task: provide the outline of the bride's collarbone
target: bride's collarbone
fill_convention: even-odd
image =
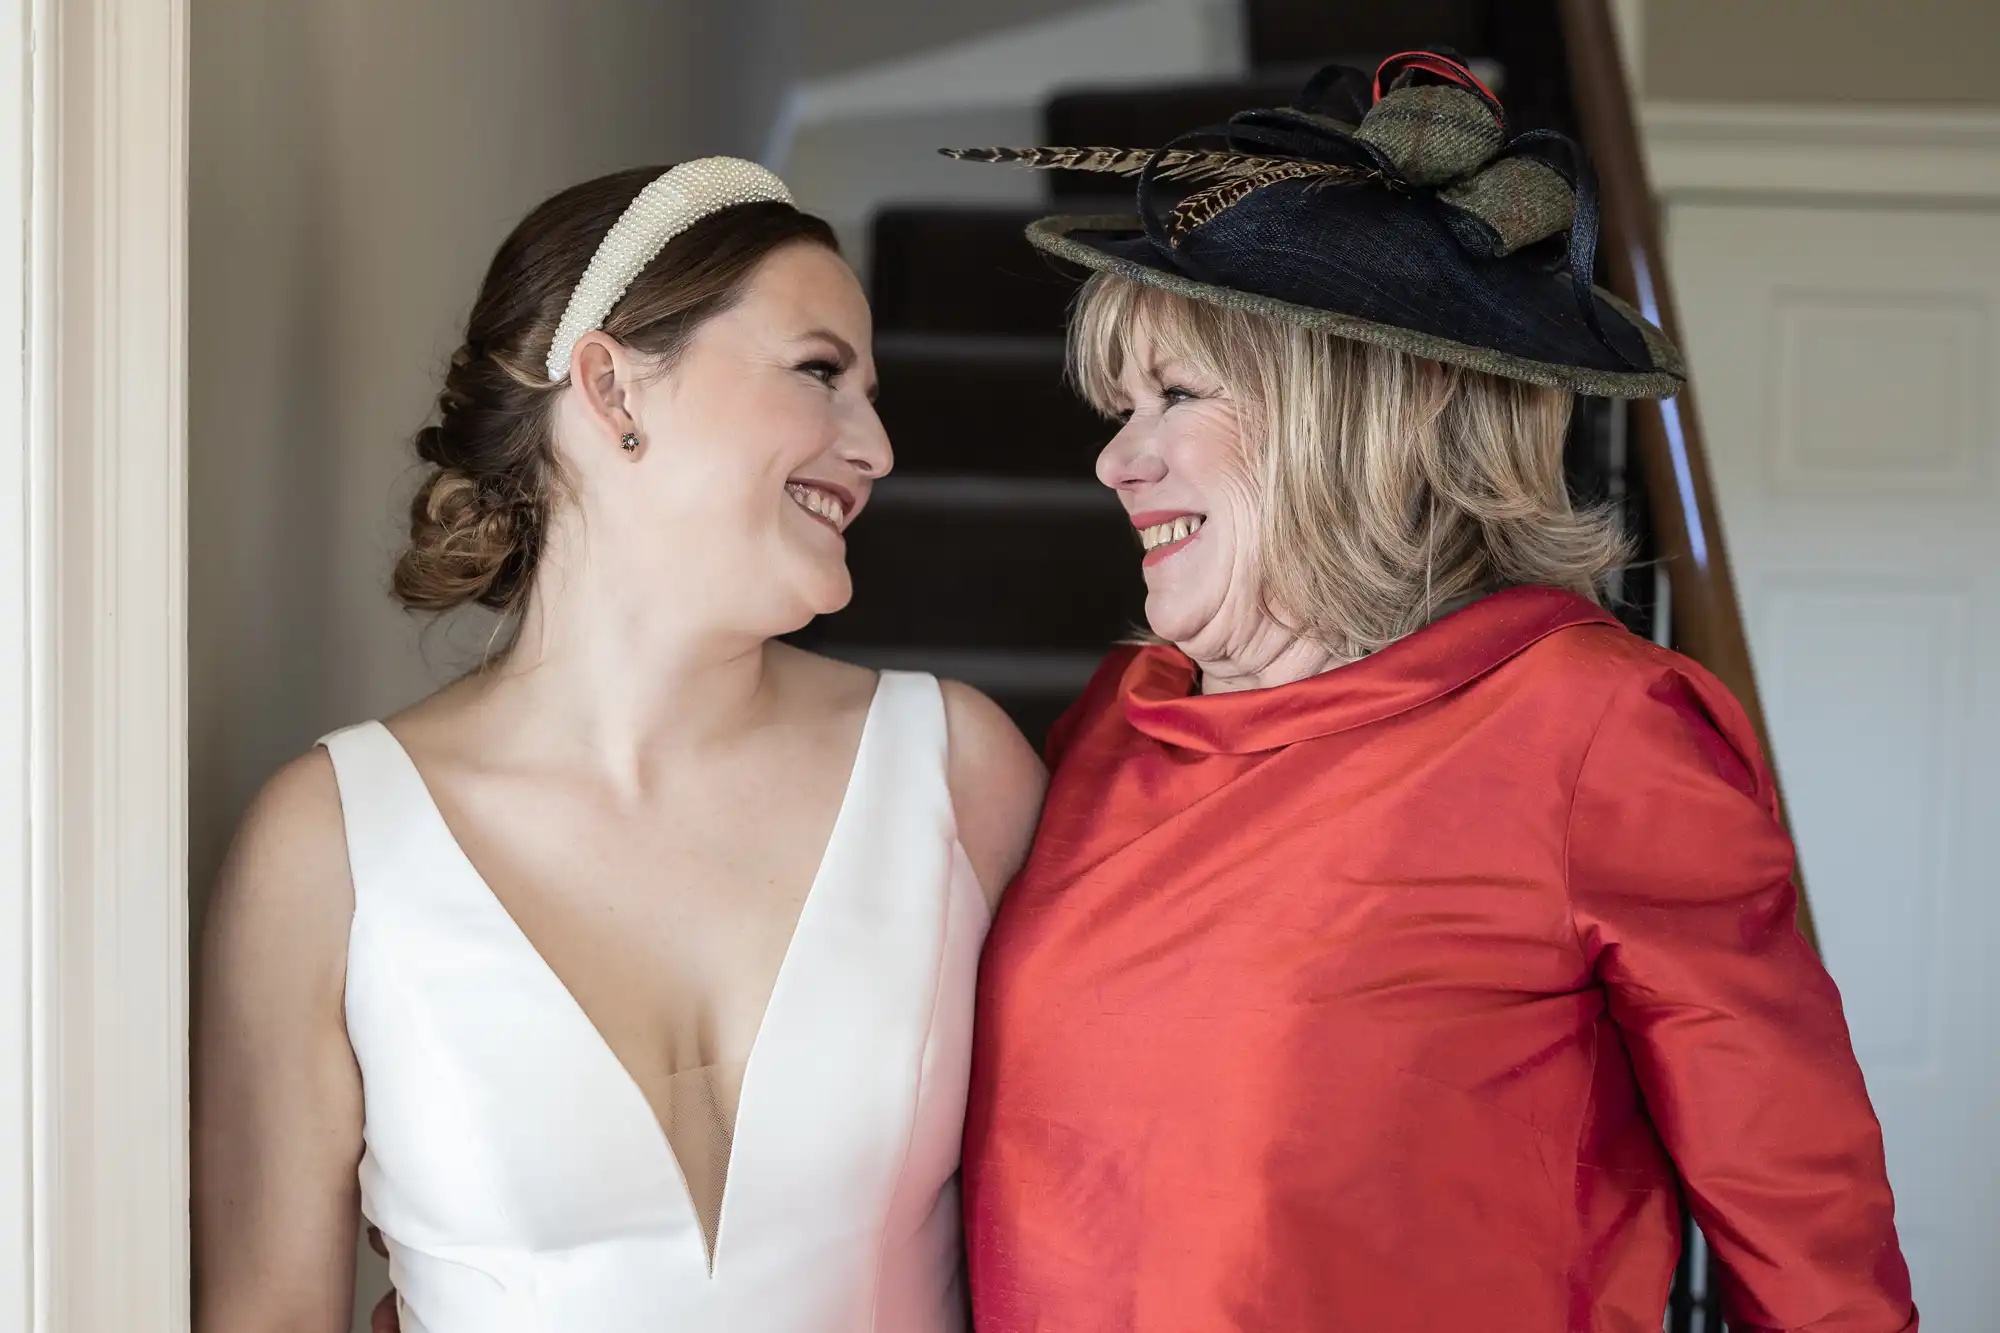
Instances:
[[[673,774],[643,799],[626,799],[558,774],[474,769],[432,780],[442,815],[480,879],[656,1105],[670,1077],[695,1067],[745,1061],[819,872],[854,775],[863,720],[823,719],[716,761]]]

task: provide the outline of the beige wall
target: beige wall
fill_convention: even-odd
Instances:
[[[1646,94],[1652,98],[1714,101],[1945,103],[2000,105],[2000,0],[1650,0],[1645,4],[1644,53]]]

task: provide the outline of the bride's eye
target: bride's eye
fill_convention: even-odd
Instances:
[[[843,369],[837,362],[823,359],[815,359],[801,363],[797,369],[831,388]]]
[[[1186,402],[1200,399],[1203,395],[1177,385],[1163,386],[1161,395],[1167,407],[1171,407]]]

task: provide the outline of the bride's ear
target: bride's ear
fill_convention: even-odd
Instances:
[[[631,452],[624,442],[635,437],[638,429],[629,398],[635,386],[636,367],[628,349],[598,330],[579,337],[573,353],[571,379],[590,425],[593,445],[601,441],[606,447]]]

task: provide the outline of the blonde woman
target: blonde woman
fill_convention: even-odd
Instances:
[[[196,1042],[196,1333],[346,1333],[361,1215],[385,1236],[404,1333],[656,1333],[669,1329],[939,1333],[964,1326],[956,1178],[976,964],[992,901],[1020,859],[1040,800],[1040,765],[1001,711],[973,691],[923,675],[866,671],[792,650],[776,640],[849,599],[844,537],[893,459],[873,407],[870,311],[826,224],[795,209],[781,182],[751,162],[710,159],[616,174],[557,194],[523,221],[494,257],[418,451],[428,468],[394,586],[404,604],[429,612],[477,601],[513,617],[513,645],[492,664],[395,716],[338,732],[274,777],[247,816],[209,911]]]
[[[1152,645],[1115,653],[1049,741],[1055,772],[1034,849],[1000,909],[982,967],[964,1171],[970,1270],[980,1333],[1165,1333],[1197,1329],[1428,1333],[1636,1333],[1661,1327],[1685,1201],[1723,1260],[1731,1328],[1887,1333],[1916,1327],[1879,1138],[1832,983],[1794,926],[1793,852],[1777,820],[1772,779],[1741,709],[1711,675],[1623,630],[1595,598],[1626,549],[1612,515],[1571,506],[1560,462],[1573,394],[1666,397],[1681,384],[1681,360],[1655,329],[1588,283],[1595,222],[1587,164],[1555,137],[1506,138],[1498,102],[1455,60],[1420,51],[1366,75],[1329,69],[1287,110],[1247,114],[1158,151],[985,150],[969,157],[1140,173],[1139,219],[1053,218],[1030,229],[1041,248],[1094,269],[1072,324],[1073,371],[1087,398],[1123,423],[1096,463],[1140,534]]]

